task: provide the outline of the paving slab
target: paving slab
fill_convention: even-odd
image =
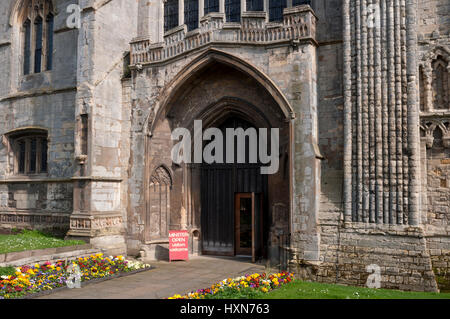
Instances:
[[[265,265],[252,263],[250,259],[244,258],[218,257],[210,257],[200,256],[191,258],[189,261],[179,261],[169,262],[159,261],[150,263],[156,268],[151,270],[131,275],[97,283],[90,284],[78,289],[69,289],[63,290],[44,296],[39,297],[36,299],[157,299],[166,298],[176,294],[184,294],[194,290],[206,288],[217,282],[229,277],[234,277],[252,273],[265,271]]]

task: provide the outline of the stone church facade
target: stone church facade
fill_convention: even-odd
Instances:
[[[449,45],[450,5],[444,0],[147,0],[7,0],[0,3],[0,229],[31,228],[50,230],[72,238],[81,238],[112,253],[125,253],[146,258],[166,258],[169,230],[188,230],[191,255],[250,255],[254,258],[278,263],[281,251],[287,251],[289,264],[301,278],[363,286],[377,272],[383,288],[433,291],[448,286],[450,274],[450,49]],[[170,135],[178,127],[186,128],[195,135],[195,120],[202,120],[203,128],[279,128],[279,170],[267,176],[260,173],[261,164],[174,163],[170,153],[175,142]]]

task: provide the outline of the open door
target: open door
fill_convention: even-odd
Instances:
[[[241,255],[252,256],[252,262],[255,262],[262,254],[263,241],[262,236],[263,227],[262,220],[262,195],[253,193],[239,193],[235,195],[235,255]]]

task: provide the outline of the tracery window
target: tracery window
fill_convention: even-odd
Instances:
[[[27,0],[21,10],[19,17],[22,22],[22,44],[23,48],[22,52],[23,74],[27,75],[32,72],[39,73],[43,70],[51,70],[53,62],[53,45],[54,17],[52,2],[49,0]]]
[[[434,109],[449,109],[449,82],[447,68],[447,64],[442,57],[443,56],[438,56],[436,60],[432,63],[433,72],[432,77],[433,99],[433,105]]]

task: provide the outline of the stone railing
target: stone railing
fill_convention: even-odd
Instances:
[[[266,12],[244,12],[240,23],[224,23],[224,13],[211,13],[202,18],[198,29],[187,32],[185,24],[166,32],[163,43],[153,43],[147,38],[137,38],[131,42],[131,66],[161,62],[190,51],[213,43],[230,44],[265,45],[304,40],[315,40],[316,24],[316,17],[309,5],[302,5],[284,9],[283,21],[277,23],[267,22]]]

